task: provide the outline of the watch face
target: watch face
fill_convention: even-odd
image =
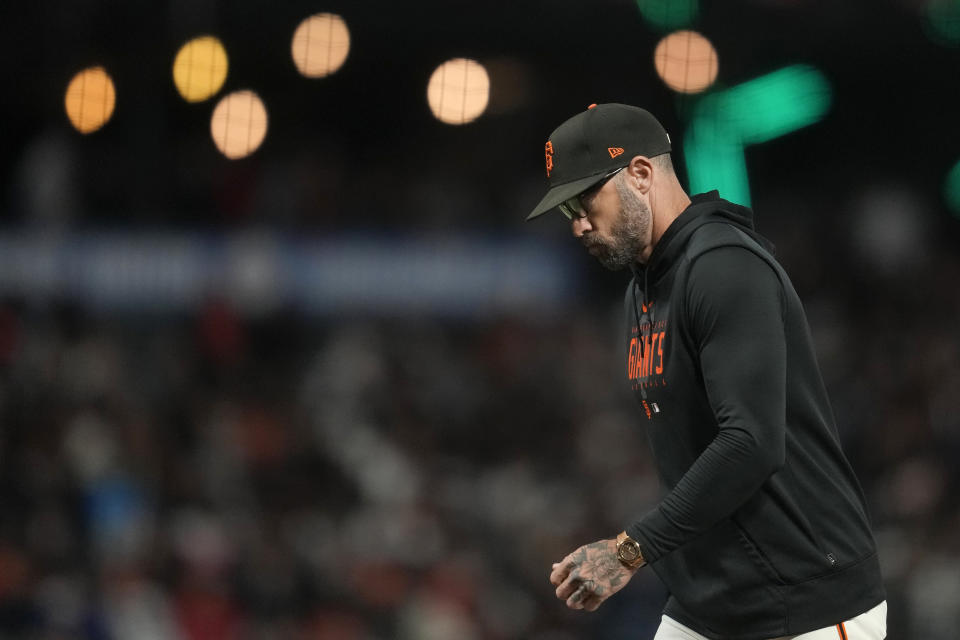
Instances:
[[[640,556],[639,544],[632,540],[624,540],[619,547],[618,552],[622,560],[629,563],[637,560]]]

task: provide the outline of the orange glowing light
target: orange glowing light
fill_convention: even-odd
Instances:
[[[242,90],[230,94],[221,99],[214,110],[211,120],[211,135],[218,149],[229,159],[238,159],[250,155],[260,146],[266,136],[268,121],[266,108],[258,95],[250,90]]]
[[[690,94],[704,91],[715,82],[718,72],[718,57],[715,49],[708,39],[695,31],[683,30],[672,33],[661,40],[655,49],[654,60],[657,73],[667,86],[677,92]]]
[[[68,85],[65,96],[65,110],[72,125],[80,132],[86,134],[97,130],[109,121],[114,111],[116,94],[112,79],[103,67],[95,66],[84,70],[75,75]]]
[[[469,123],[483,114],[489,101],[490,87],[489,75],[484,67],[476,61],[464,58],[456,58],[443,63],[433,73],[428,83],[427,96],[429,106],[435,117],[445,123],[458,125]]]

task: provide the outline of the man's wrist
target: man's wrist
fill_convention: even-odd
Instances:
[[[631,569],[638,569],[646,564],[642,551],[638,543],[634,540],[624,531],[617,535],[617,542],[616,547],[618,560],[625,566]]]

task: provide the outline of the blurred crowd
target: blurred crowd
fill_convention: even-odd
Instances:
[[[623,447],[633,417],[617,404],[619,394],[596,373],[610,369],[600,333],[572,339],[565,328],[507,320],[481,327],[370,321],[319,326],[288,316],[250,323],[214,300],[195,317],[172,323],[90,318],[75,308],[35,311],[8,303],[1,314],[3,523],[0,529],[0,629],[6,638],[456,638],[569,637],[580,625],[550,600],[549,565],[581,537],[611,530],[637,505],[608,503],[621,493],[608,488],[625,481],[636,483],[640,503],[652,501],[656,487],[640,447]]]
[[[259,318],[246,317],[222,300],[209,300],[191,316],[97,316],[78,306],[6,300],[0,307],[0,638],[192,640],[295,638],[324,640],[639,639],[652,637],[666,595],[651,571],[641,571],[628,587],[593,614],[567,611],[547,580],[551,564],[582,543],[613,535],[657,502],[659,490],[637,414],[621,378],[619,295],[601,296],[556,317],[503,316],[475,322],[404,317],[310,318],[283,312]],[[956,338],[960,261],[948,239],[926,236],[892,212],[880,225],[896,233],[862,235],[893,195],[864,203],[871,216],[859,220],[853,207],[849,234],[821,235],[810,221],[800,221],[773,194],[767,208],[780,211],[767,228],[805,301],[844,445],[867,493],[888,586],[890,639],[954,640],[960,620],[960,441],[960,345]],[[904,244],[912,237],[927,244],[917,260]]]

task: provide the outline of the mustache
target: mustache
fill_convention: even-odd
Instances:
[[[584,247],[588,249],[597,246],[601,246],[605,243],[598,239],[594,239],[585,235],[581,237],[581,242]]]

